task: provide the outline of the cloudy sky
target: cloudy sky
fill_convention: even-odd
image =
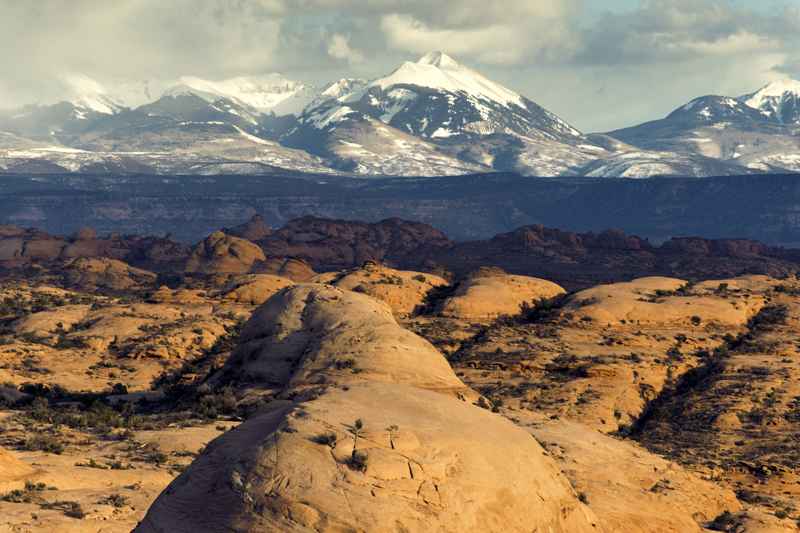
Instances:
[[[601,131],[657,118],[694,97],[708,93],[737,95],[749,92],[774,79],[800,75],[800,0],[404,0],[0,0],[0,46],[5,60],[0,78],[0,108],[38,101],[54,101],[67,92],[72,81],[90,79],[122,91],[137,91],[147,79],[155,86],[185,74],[216,79],[238,75],[278,72],[293,78],[319,84],[345,76],[376,77],[431,50],[441,50],[550,109],[585,131]]]

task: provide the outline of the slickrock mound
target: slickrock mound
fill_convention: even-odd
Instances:
[[[649,412],[635,427],[635,436],[649,448],[672,457],[698,470],[721,480],[738,490],[741,499],[766,506],[774,513],[795,516],[800,495],[800,463],[796,438],[800,431],[800,364],[797,345],[800,340],[800,286],[795,279],[773,286],[770,303],[750,321],[746,332],[727,341],[723,350],[719,350],[702,365],[667,388],[655,399]],[[734,284],[727,281],[726,292],[745,291]],[[745,280],[751,285],[759,280]]]
[[[225,233],[251,241],[256,241],[261,240],[269,236],[273,230],[265,221],[261,215],[254,215],[251,219],[241,225],[230,228],[223,229]]]
[[[119,291],[144,288],[151,286],[155,283],[157,277],[154,273],[133,267],[121,261],[107,258],[97,258],[81,257],[68,262],[64,267],[64,280],[67,285],[88,289],[101,288]]]
[[[421,339],[397,326],[387,305],[363,295],[326,286],[307,285],[284,290],[261,307],[244,329],[242,349],[230,364],[267,386],[281,387],[283,396],[295,400],[274,403],[267,412],[248,421],[210,444],[204,453],[160,495],[136,532],[177,532],[202,530],[269,531],[479,531],[528,532],[535,530],[563,533],[601,530],[594,518],[535,440],[505,419],[455,397],[452,392],[465,389],[439,353]],[[308,386],[317,384],[317,392],[306,401],[298,401]],[[336,361],[353,361],[337,368]]]
[[[357,267],[370,260],[401,268],[413,269],[422,266],[431,250],[446,249],[454,244],[440,231],[426,224],[406,221],[394,218],[374,223],[325,219],[310,216],[293,220],[263,240],[258,241],[268,256],[295,257],[305,260],[317,271],[339,270]]]
[[[283,277],[266,274],[251,274],[244,276],[235,278],[227,289],[222,292],[222,297],[226,300],[249,305],[261,305],[273,295],[280,290],[288,286],[294,285],[293,281]]]
[[[769,296],[762,290],[731,290],[709,293],[705,288],[698,290],[675,279],[649,279],[598,287],[574,295],[560,308],[542,309],[531,314],[497,322],[474,333],[451,357],[455,368],[466,382],[492,400],[515,408],[542,412],[575,420],[605,432],[623,430],[638,420],[649,404],[668,385],[692,369],[704,364],[708,355],[725,342],[725,336],[745,332],[749,318],[756,314]],[[420,330],[434,342],[452,337],[451,329],[427,327]],[[730,285],[750,283],[746,280],[731,280]]]
[[[358,381],[393,383],[410,383],[417,387],[466,396],[476,397],[453,373],[448,363],[430,343],[398,325],[389,305],[365,295],[329,286],[306,284],[281,291],[256,310],[240,334],[240,344],[226,366],[234,372],[238,381],[279,389]]]
[[[651,277],[638,279],[630,282],[602,285],[579,292],[572,297],[565,308],[581,318],[604,324],[616,324],[624,321],[639,324],[689,323],[693,321],[701,323],[713,322],[735,326],[742,326],[763,304],[763,298],[731,302],[720,296],[709,294],[705,291],[687,298],[687,292],[681,289],[688,285],[686,281],[672,278]]]
[[[53,339],[62,332],[68,331],[84,320],[90,311],[91,305],[65,305],[54,311],[43,311],[31,314],[13,323],[13,332],[16,336],[42,340]]]
[[[563,420],[544,424],[535,424],[530,430],[559,464],[577,491],[585,496],[591,508],[608,530],[630,533],[685,533],[706,531],[703,527],[725,512],[736,513],[743,508],[733,491],[704,480],[673,462],[651,453],[633,443],[606,436],[577,423]]]
[[[166,286],[161,286],[148,297],[148,302],[155,303],[186,304],[208,304],[210,303],[206,296],[206,291],[198,289],[189,289],[183,288],[171,289]]]
[[[59,454],[22,450],[13,452],[17,470],[21,462],[25,473],[6,483],[3,475],[4,453],[0,451],[0,494],[10,497],[0,499],[0,532],[129,533],[143,516],[146,509],[174,476],[166,465],[160,467],[145,460],[147,450],[160,450],[174,468],[188,467],[192,453],[220,434],[219,426],[231,427],[228,422],[198,423],[193,427],[184,427],[185,419],[181,424],[145,431],[130,432],[123,438],[103,438],[92,428],[74,429],[61,426],[55,433],[66,448]],[[50,433],[49,424],[33,423],[29,420],[6,417],[0,421],[4,439],[23,442],[28,438]]]
[[[396,270],[371,261],[364,264],[361,268],[340,272],[334,272],[322,274],[314,278],[314,282],[331,284],[337,287],[363,293],[378,299],[388,304],[396,315],[410,315],[424,303],[429,292],[434,288],[448,285],[447,280],[435,275],[421,272]]]
[[[265,263],[261,264],[254,270],[258,273],[270,274],[287,278],[295,282],[307,282],[314,278],[317,274],[307,262],[301,259],[291,258],[279,258],[269,257]]]
[[[444,301],[441,311],[442,316],[468,320],[483,320],[492,319],[502,315],[515,315],[519,313],[523,303],[531,303],[541,299],[548,299],[565,293],[564,289],[558,285],[549,281],[533,277],[510,275],[499,269],[482,268],[470,276],[460,284],[453,295]]]
[[[764,292],[775,289],[776,287],[785,285],[785,281],[761,275],[751,275],[730,279],[706,280],[692,285],[693,292],[700,294],[704,293],[725,294],[732,292]]]
[[[208,274],[223,273],[235,273],[242,274],[250,272],[255,264],[267,260],[261,248],[252,242],[217,231],[196,245],[187,261],[185,272],[195,272]]]
[[[195,299],[173,298],[170,303],[127,303],[108,296],[90,295],[55,289],[49,290],[21,288],[0,288],[0,382],[18,384],[29,382],[60,386],[70,390],[101,391],[121,381],[132,391],[148,390],[155,378],[207,353],[219,340],[228,335],[247,311],[241,307],[200,298]]]

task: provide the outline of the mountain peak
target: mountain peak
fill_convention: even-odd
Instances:
[[[781,80],[773,81],[754,93],[739,98],[748,106],[758,110],[765,116],[782,123],[800,123],[800,81],[788,78]]]
[[[766,96],[781,96],[786,93],[800,94],[800,81],[789,78],[785,78],[785,79],[774,81],[766,85],[754,94],[758,94]]]
[[[374,80],[364,89],[368,90],[372,87],[380,87],[383,91],[399,85],[417,86],[454,93],[462,93],[477,98],[496,102],[504,106],[513,104],[521,107],[525,106],[522,97],[513,91],[488,79],[479,73],[459,64],[451,57],[441,52],[430,52],[416,62],[406,62],[386,77]],[[361,95],[353,95],[353,99],[358,99]]]
[[[441,51],[433,51],[426,54],[417,61],[418,64],[435,66],[444,69],[459,69],[461,66],[455,59]]]

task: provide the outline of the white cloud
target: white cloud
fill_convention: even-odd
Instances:
[[[718,39],[701,41],[689,41],[684,45],[687,49],[699,54],[710,55],[727,55],[758,52],[775,50],[780,48],[780,41],[769,36],[759,35],[746,31],[742,31],[722,37]]]
[[[486,2],[482,0],[456,0],[437,10],[411,5],[381,16],[380,27],[390,48],[419,54],[432,50],[442,50],[452,54],[490,64],[514,64],[539,60],[561,58],[572,55],[578,42],[576,38],[576,2],[572,0],[542,0],[537,2],[510,0],[502,2]]]
[[[80,73],[103,82],[110,78],[144,79],[177,77],[188,72],[201,72],[214,76],[269,70],[275,62],[285,9],[277,0],[168,0],[121,0],[110,2],[91,0],[38,0],[34,2],[0,0],[0,47],[3,51],[6,68],[0,81],[14,102],[33,95],[45,99],[56,94],[62,84],[58,79],[69,73]]]
[[[331,36],[329,41],[327,51],[328,55],[336,59],[344,60],[352,64],[362,63],[364,60],[364,56],[362,52],[351,47],[348,37],[342,34],[336,33]]]

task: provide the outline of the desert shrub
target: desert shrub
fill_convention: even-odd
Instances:
[[[141,449],[140,456],[143,461],[159,466],[165,464],[169,457],[159,449],[161,448],[155,443],[149,443]]]
[[[26,371],[31,373],[46,374],[51,374],[52,371],[44,367],[40,366],[40,361],[33,357],[27,357],[22,360],[22,368]]]
[[[351,369],[355,367],[355,360],[351,358],[345,359],[336,360],[334,364],[337,370]]]
[[[86,514],[82,507],[78,502],[70,501],[58,501],[54,502],[49,502],[41,504],[42,509],[52,509],[61,510],[63,514],[69,517],[79,519],[85,518]]]
[[[53,347],[59,350],[74,349],[83,349],[87,347],[86,343],[83,339],[77,338],[68,337],[63,333],[59,335],[59,337]]]
[[[23,449],[31,451],[42,451],[59,455],[63,453],[65,447],[59,436],[46,434],[36,434],[26,439],[23,445]]]
[[[748,327],[751,331],[768,330],[775,326],[785,324],[788,317],[788,310],[787,306],[779,304],[764,306],[748,323]]]
[[[88,407],[79,408],[72,405],[68,407],[52,407],[46,398],[39,396],[32,401],[26,413],[28,417],[36,421],[48,423],[56,426],[63,425],[75,429],[105,434],[116,428],[135,428],[141,423],[141,417],[134,414],[131,404],[123,404],[120,411],[99,400],[97,395]]]
[[[442,285],[440,286],[435,286],[426,293],[423,303],[414,310],[414,315],[426,315],[436,312],[444,301],[455,293],[458,285]]]
[[[558,317],[560,311],[564,304],[566,299],[564,295],[561,295],[550,298],[543,298],[530,302],[523,302],[520,307],[520,312],[518,316],[521,323],[527,324],[546,323],[551,321]]]
[[[712,522],[707,525],[707,528],[713,531],[720,531],[725,532],[732,531],[739,525],[739,521],[735,515],[726,510],[715,518]]]
[[[774,287],[773,291],[777,293],[786,294],[792,296],[800,296],[800,289],[785,284],[781,284]]]
[[[335,433],[331,432],[327,432],[314,436],[311,440],[315,443],[332,447],[334,447],[337,441],[337,437]]]
[[[120,508],[125,506],[129,504],[129,500],[126,496],[116,493],[108,496],[98,501],[99,504],[110,505],[116,508]]]
[[[43,483],[34,483],[26,480],[24,489],[15,489],[1,496],[0,495],[0,500],[13,503],[31,503],[35,501],[39,498],[37,494],[38,493],[48,489],[47,485]]]
[[[683,355],[678,347],[679,346],[672,346],[667,350],[666,354],[669,359],[673,361],[683,361]]]
[[[347,464],[351,469],[356,470],[362,472],[366,472],[368,465],[368,456],[367,452],[363,451],[355,451],[350,457],[347,462]]]
[[[231,415],[237,413],[237,400],[232,388],[228,387],[224,387],[219,391],[198,396],[192,406],[192,410],[197,417],[208,419],[215,419],[222,415]]]
[[[395,275],[390,276],[386,276],[379,279],[374,282],[377,284],[388,284],[402,286],[404,281],[400,277]]]

